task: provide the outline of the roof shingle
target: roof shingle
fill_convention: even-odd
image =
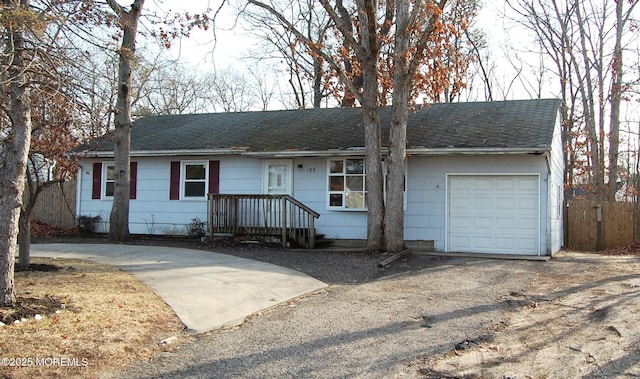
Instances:
[[[364,134],[361,108],[322,108],[314,109],[249,112],[149,116],[135,121],[132,128],[131,151],[136,152],[240,149],[251,152],[317,151],[342,150],[364,146]],[[407,148],[442,149],[522,149],[549,150],[560,103],[559,99],[537,99],[493,102],[448,103],[432,105],[409,114],[407,129]],[[83,149],[94,151],[114,151],[108,134],[95,140]],[[383,144],[387,144],[391,112],[391,108],[380,108]]]

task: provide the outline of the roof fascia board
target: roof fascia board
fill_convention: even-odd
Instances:
[[[533,154],[538,155],[543,154],[549,150],[548,148],[541,148],[537,149],[529,148],[457,148],[438,148],[434,149],[424,148],[415,148],[411,149],[407,149],[406,153],[410,155],[506,155],[529,154]]]
[[[211,150],[207,149],[189,150],[164,150],[142,151],[131,151],[130,156],[135,157],[174,156],[200,156],[223,155],[241,155],[256,158],[280,158],[345,156],[364,155],[364,148],[352,148],[354,149],[338,150],[304,151],[255,152],[247,152],[246,150],[234,149],[219,149]],[[479,149],[451,148],[438,149],[420,148],[406,149],[407,155],[504,155],[533,154],[540,155],[548,152],[547,148],[534,149],[532,148],[483,148]],[[75,154],[90,158],[114,157],[113,151],[89,151]],[[387,155],[389,149],[383,148],[382,153]]]
[[[269,152],[247,152],[241,154],[244,156],[259,158],[284,158],[307,157],[320,157],[345,156],[364,155],[364,148],[353,148],[355,149],[341,150],[311,151],[291,151]]]
[[[129,156],[136,157],[145,157],[168,156],[199,156],[222,155],[237,155],[241,154],[246,150],[236,149],[199,149],[197,150],[159,150],[131,151]],[[114,157],[114,151],[88,151],[77,153],[77,155],[82,155],[85,157]]]

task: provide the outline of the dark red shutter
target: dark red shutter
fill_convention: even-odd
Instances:
[[[130,199],[136,199],[137,193],[137,162],[130,162]]]
[[[180,186],[180,161],[172,161],[170,167],[170,200],[179,200]]]
[[[92,192],[92,199],[101,199],[102,174],[102,163],[94,163],[93,166]]]
[[[209,161],[209,185],[208,192],[210,193],[219,194],[220,166],[220,161]]]

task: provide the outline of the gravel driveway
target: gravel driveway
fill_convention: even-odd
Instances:
[[[233,378],[302,378],[365,378],[422,377],[419,368],[412,365],[416,358],[446,353],[465,340],[488,341],[505,320],[504,310],[519,305],[511,299],[514,294],[524,291],[537,272],[542,272],[548,263],[470,258],[450,258],[410,255],[385,269],[377,269],[374,264],[384,258],[356,252],[289,251],[280,249],[211,247],[214,251],[267,261],[302,271],[330,284],[329,288],[253,316],[243,326],[230,330],[219,330],[198,336],[195,340],[150,361],[139,363],[120,376],[124,378]]]

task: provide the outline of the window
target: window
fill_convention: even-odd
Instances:
[[[220,161],[197,162],[189,161],[170,161],[169,199],[172,200],[205,198],[207,193],[219,193],[220,179]]]
[[[206,163],[193,163],[189,162],[184,164],[183,196],[186,198],[203,197],[206,195],[206,185],[207,181],[206,170]]]
[[[108,163],[96,162],[91,166],[93,167],[92,180],[92,199],[108,199],[113,198],[115,190],[115,185],[116,175],[115,166],[113,162]],[[137,162],[130,162],[130,199],[136,199],[137,195]]]
[[[105,165],[105,197],[113,197],[114,195],[115,181],[115,166],[113,165]]]
[[[341,209],[366,210],[366,194],[367,194],[365,181],[366,175],[365,163],[363,158],[347,158],[345,159],[331,159],[328,163],[328,204],[330,209]],[[407,210],[407,199],[406,195],[407,181],[407,169],[405,165],[404,180],[404,209]],[[382,162],[382,170],[384,177],[384,195],[386,199],[387,180],[385,162]]]
[[[366,209],[366,196],[365,179],[366,173],[364,159],[360,158],[350,158],[346,159],[335,159],[329,160],[329,176],[328,180],[329,208],[352,209]]]

